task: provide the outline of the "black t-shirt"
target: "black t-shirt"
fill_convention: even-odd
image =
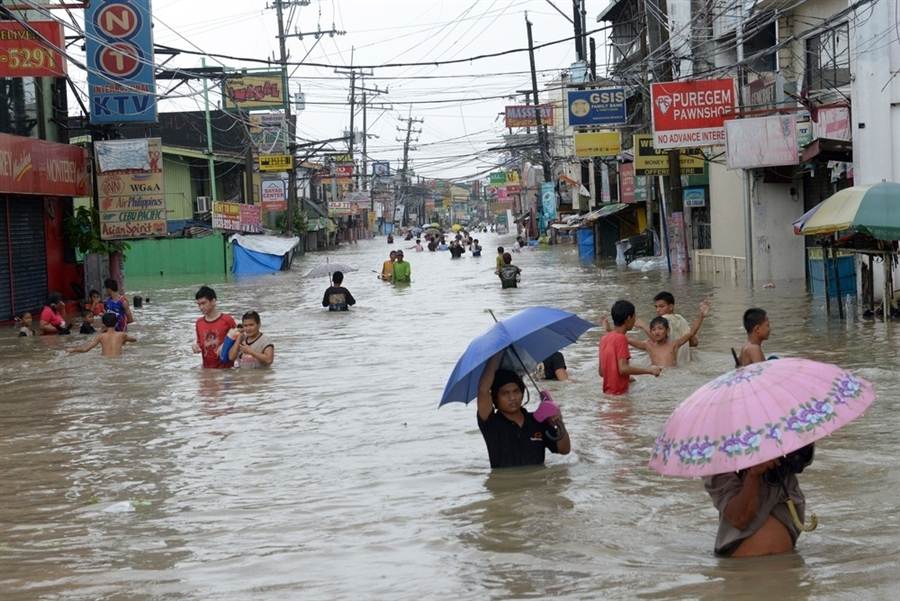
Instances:
[[[95,328],[88,322],[84,321],[81,325],[80,330],[80,334],[91,334],[96,333]]]
[[[351,294],[346,288],[331,286],[325,291],[322,303],[323,307],[328,307],[330,311],[347,311],[349,306],[355,305],[355,300]]]
[[[557,380],[556,374],[556,370],[561,369],[566,369],[567,367],[562,353],[556,352],[545,360],[543,362],[545,376],[544,379],[549,380]]]
[[[478,425],[487,446],[491,468],[498,468],[531,465],[542,465],[544,461],[545,449],[557,454],[557,444],[545,436],[543,425],[537,422],[531,413],[521,408],[525,418],[522,428],[495,410],[485,422],[477,415]]]
[[[450,246],[449,250],[453,258],[460,258],[465,251],[463,247],[459,245]]]

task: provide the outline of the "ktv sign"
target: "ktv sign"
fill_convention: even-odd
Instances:
[[[154,60],[150,0],[94,0],[85,11],[86,50],[88,69],[88,84],[90,100],[90,121],[97,124],[127,122],[152,123],[157,121],[156,89],[153,64]]]

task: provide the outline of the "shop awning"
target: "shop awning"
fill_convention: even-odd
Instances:
[[[852,162],[852,142],[818,138],[808,145],[804,150],[801,156],[801,161],[805,162],[813,160],[829,161]]]
[[[623,203],[618,203],[609,205],[593,211],[585,215],[584,218],[584,223],[592,223],[600,219],[609,217],[627,208],[630,205]]]
[[[561,183],[564,183],[570,186],[577,186],[580,184],[576,180],[566,175],[560,175],[558,178]]]

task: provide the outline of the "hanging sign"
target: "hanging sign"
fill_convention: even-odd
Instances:
[[[167,209],[165,195],[161,138],[149,138],[146,145],[147,152],[146,169],[101,170],[98,165],[97,174],[98,192],[100,208],[101,238],[105,240],[141,238],[167,235]],[[115,154],[118,147],[129,148],[133,146],[130,140],[94,142],[98,154]]]
[[[623,124],[627,122],[625,90],[621,87],[609,87],[590,90],[578,90],[568,91],[568,117],[570,126],[599,126],[603,127]]]
[[[797,136],[796,121],[794,115],[775,115],[765,117],[730,120],[726,122],[726,149],[727,165],[729,169],[749,169],[763,167],[794,165],[799,164],[799,150]]]
[[[506,172],[499,171],[501,172],[493,172],[489,174],[490,181],[491,186],[501,186],[505,184],[507,175]]]
[[[574,132],[575,156],[580,158],[599,157],[613,157],[618,155],[621,151],[621,137],[619,132],[590,132],[588,133]]]
[[[725,145],[725,134],[724,125],[725,119],[733,117],[735,102],[734,79],[723,79],[657,83],[651,84],[653,146],[657,149],[670,149],[721,145]]]
[[[505,107],[505,120],[507,128],[522,127],[537,127],[537,112],[534,105],[513,105]],[[542,125],[551,126],[554,124],[554,113],[552,104],[539,105],[541,122]]]
[[[88,71],[87,77],[90,109],[90,122],[95,124],[124,122],[153,123],[157,122],[157,110],[150,0],[93,0],[85,10],[85,47]]]
[[[682,189],[683,206],[687,207],[696,208],[701,208],[706,206],[706,192],[704,187],[686,187]]]
[[[669,161],[667,151],[654,148],[653,136],[645,134],[637,134],[633,136],[634,166],[636,175],[664,176],[669,175]],[[698,148],[689,150],[681,150],[679,159],[681,175],[703,175],[705,160],[702,153]]]
[[[281,72],[274,72],[236,77],[230,77],[224,80],[222,92],[224,108],[229,109],[265,109],[282,108],[284,104],[283,81]]]
[[[290,171],[292,167],[292,157],[289,155],[267,154],[259,156],[259,170],[266,172],[281,172]]]
[[[0,193],[75,197],[91,195],[91,189],[88,166],[87,151],[77,146],[44,141],[26,137],[0,133]]]
[[[618,174],[619,182],[620,202],[625,203],[635,203],[635,182],[634,167],[633,163],[624,163],[619,166]]]
[[[556,212],[557,208],[555,188],[553,182],[541,182],[541,199],[543,211],[543,218],[547,221],[552,220],[556,218]]]
[[[287,209],[287,182],[282,179],[263,179],[261,182],[261,196],[262,204],[266,211],[281,211]]]
[[[64,36],[62,23],[54,21],[28,21],[28,28],[16,21],[0,21],[0,77],[63,77],[66,73],[66,61],[60,51],[50,47],[64,48]],[[50,42],[48,46],[36,33]]]

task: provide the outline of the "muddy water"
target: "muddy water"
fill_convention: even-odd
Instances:
[[[575,599],[894,599],[900,590],[897,446],[899,424],[898,332],[878,323],[829,321],[800,288],[785,285],[749,293],[731,282],[694,281],[579,264],[573,246],[523,253],[514,259],[525,270],[521,289],[501,291],[493,271],[493,247],[512,240],[485,234],[485,257],[451,261],[447,253],[411,253],[413,284],[398,289],[374,277],[389,248],[382,239],[338,250],[330,257],[360,266],[345,282],[360,302],[350,314],[329,314],[320,307],[325,280],[306,281],[300,274],[323,256],[303,257],[291,273],[214,284],[226,312],[259,311],[277,349],[275,369],[263,372],[204,372],[190,349],[198,281],[131,281],[129,291],[151,297],[133,329],[141,341],[118,360],[62,352],[78,337],[19,340],[6,333],[0,340],[0,593],[1,599],[461,599],[557,597]],[[810,507],[821,518],[818,531],[801,536],[796,555],[732,562],[712,556],[717,517],[699,482],[661,478],[646,468],[649,447],[674,405],[699,385],[730,367],[729,347],[741,343],[740,313],[749,305],[760,305],[770,310],[774,333],[766,352],[806,356],[847,365],[876,383],[880,399],[867,415],[820,445],[815,464],[800,478]],[[604,399],[596,376],[598,331],[591,331],[565,353],[574,382],[548,384],[567,417],[575,451],[567,457],[549,456],[546,468],[490,472],[473,405],[436,408],[445,379],[468,341],[491,324],[486,307],[505,315],[534,303],[559,306],[596,321],[619,296],[636,300],[641,315],[650,317],[652,295],[662,288],[674,291],[681,311],[691,319],[701,298],[715,306],[689,368],[641,380],[627,398]]]

